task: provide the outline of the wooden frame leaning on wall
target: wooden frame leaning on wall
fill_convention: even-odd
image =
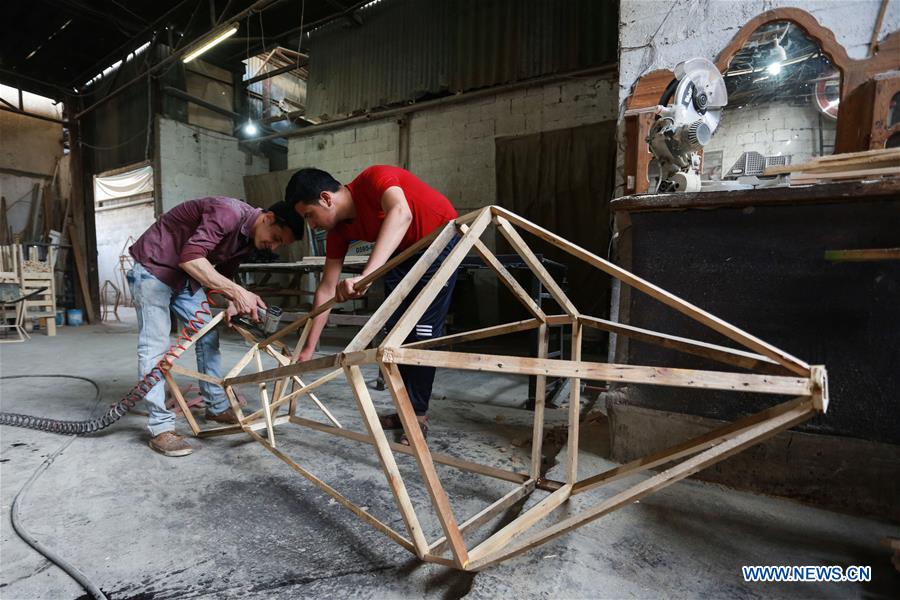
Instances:
[[[262,341],[239,329],[251,348],[221,380],[174,365],[165,378],[196,436],[245,433],[347,509],[422,560],[474,572],[513,557],[672,484],[828,409],[828,389],[825,368],[808,364],[594,254],[502,208],[490,206],[460,217],[408,249],[356,284],[366,285],[400,262],[420,253],[418,261],[342,353],[297,362],[313,317],[334,306],[334,299]],[[606,471],[580,478],[578,468],[580,379],[693,388],[738,391],[787,396],[791,399],[678,445]],[[421,433],[398,367],[402,364],[537,376],[530,470],[520,473],[431,451]],[[532,252],[519,230],[526,231],[718,332],[744,348],[737,349],[665,334],[581,314]],[[372,445],[392,493],[406,532],[396,531],[286,455],[276,435],[277,429],[290,424]],[[529,319],[413,343],[404,340],[463,258],[470,252],[477,253],[533,316]],[[588,326],[710,359],[741,371],[715,371],[590,362],[581,361],[582,332]],[[551,481],[540,476],[547,376],[569,378],[568,434],[564,481]],[[465,521],[458,520],[438,474],[436,463],[513,483],[512,490]],[[222,385],[241,423],[203,430],[197,425],[171,373]],[[560,306],[564,313],[547,316],[479,239],[492,224],[506,239]],[[445,351],[434,348],[531,329],[538,330],[537,357],[506,356]],[[411,445],[390,442],[380,424],[360,367],[373,364],[379,367]],[[444,535],[428,540],[396,463],[395,452],[413,456]],[[345,428],[312,391],[339,377],[346,378],[366,431]],[[638,483],[542,528],[537,527],[572,497],[633,474],[642,476]],[[370,348],[372,341],[441,252],[458,236],[458,240],[429,282],[424,285],[380,344]],[[548,494],[510,522],[471,546],[465,541],[523,497],[538,493]],[[548,325],[570,327],[571,348],[569,360],[548,359]],[[244,415],[236,391],[239,385],[258,385],[261,409]],[[301,399],[309,400],[324,416],[323,422],[297,416]],[[299,337],[293,350],[281,340],[299,330]],[[275,361],[276,368],[263,369],[262,355]],[[307,384],[300,376],[325,371]],[[663,466],[667,468],[649,476],[641,473]]]

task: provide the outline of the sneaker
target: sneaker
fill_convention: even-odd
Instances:
[[[427,415],[417,415],[416,418],[423,436],[427,441],[428,429],[428,419]],[[400,437],[399,443],[406,446],[410,445],[409,439],[408,439],[405,430]]]
[[[205,415],[205,419],[208,421],[213,421],[225,424],[239,424],[240,422],[232,407],[230,407],[221,413],[217,414],[211,413],[207,408]]]
[[[165,431],[151,438],[148,445],[154,450],[168,457],[176,457],[185,456],[191,454],[193,450],[192,446],[179,434],[172,431]]]

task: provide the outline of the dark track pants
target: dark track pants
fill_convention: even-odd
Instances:
[[[443,335],[444,327],[457,277],[455,270],[404,342],[408,343],[426,340]],[[416,415],[422,416],[427,413],[435,375],[436,368],[408,365],[398,365]],[[430,281],[458,240],[457,236],[444,250],[432,264],[401,305],[387,321],[386,330],[390,331],[425,285]],[[385,275],[385,296],[390,294],[419,259],[421,254],[416,255],[396,266]]]

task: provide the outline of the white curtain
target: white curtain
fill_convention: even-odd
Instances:
[[[94,176],[94,197],[96,202],[129,197],[140,194],[153,191],[153,172],[151,164],[127,172],[108,176]]]

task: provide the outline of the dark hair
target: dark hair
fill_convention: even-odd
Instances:
[[[336,192],[340,189],[341,185],[333,176],[322,170],[314,168],[305,168],[295,172],[286,186],[285,195],[285,202],[292,208],[299,202],[305,204],[318,204],[321,191]]]
[[[305,223],[294,210],[292,205],[283,201],[279,201],[267,209],[275,215],[274,225],[289,228],[292,232],[295,240],[299,240],[304,237]]]

